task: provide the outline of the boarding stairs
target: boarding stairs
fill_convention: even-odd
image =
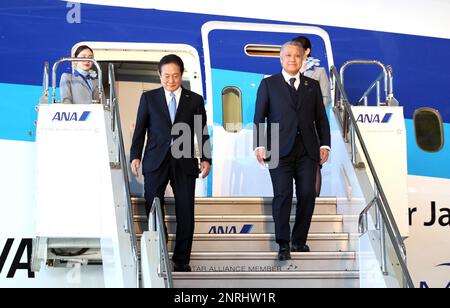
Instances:
[[[292,260],[284,262],[277,261],[278,246],[275,242],[274,227],[271,205],[271,200],[258,198],[197,198],[196,203],[196,221],[191,266],[193,271],[189,273],[173,273],[174,286],[201,288],[210,287],[225,288],[238,287],[243,288],[256,287],[260,288],[293,287],[359,287],[359,279],[357,253],[358,240],[356,223],[345,224],[343,215],[337,214],[337,200],[333,198],[321,198],[317,200],[308,243],[312,252],[308,253],[292,253]],[[145,200],[133,197],[134,223],[140,239],[142,230],[147,230],[148,226],[145,211]],[[169,198],[166,202],[166,220],[169,236],[169,251],[173,250],[176,229],[174,200]],[[296,203],[295,201],[292,209],[294,214]],[[291,225],[294,219],[292,215]]]
[[[333,66],[331,72],[336,94],[332,116],[341,136],[336,138],[346,153],[343,158],[348,169],[342,167],[341,180],[346,189],[346,196],[318,198],[307,243],[312,251],[308,253],[292,253],[292,260],[280,263],[277,259],[278,246],[275,242],[271,205],[271,200],[264,198],[196,198],[195,232],[191,262],[192,272],[186,273],[173,272],[170,260],[175,238],[176,222],[173,198],[166,199],[166,218],[162,217],[159,200],[154,200],[150,218],[146,217],[144,200],[138,196],[132,198],[129,190],[128,165],[123,143],[120,119],[119,105],[116,99],[114,67],[109,65],[110,96],[108,101],[100,106],[105,116],[102,123],[106,128],[106,144],[104,156],[109,161],[104,167],[108,176],[104,189],[108,194],[99,197],[103,204],[97,213],[100,225],[95,226],[95,221],[86,221],[94,226],[92,234],[84,233],[80,234],[76,224],[69,224],[73,229],[62,224],[56,228],[48,228],[44,221],[54,221],[55,212],[48,209],[38,217],[44,218],[40,224],[45,232],[38,235],[33,246],[33,270],[37,272],[66,264],[103,267],[97,272],[103,276],[104,286],[109,287],[121,286],[126,287],[226,288],[335,287],[351,288],[371,286],[373,281],[379,282],[378,286],[413,287],[407,268],[402,236],[398,229],[385,194],[359,130],[339,75]],[[59,251],[78,251],[74,255],[54,254]],[[165,222],[169,231],[167,242],[162,227]],[[60,107],[47,107],[45,98],[40,100],[42,109]],[[99,106],[90,106],[92,114],[99,112]],[[360,194],[356,199],[357,191],[351,180],[359,185]],[[296,203],[294,199],[292,212],[294,214]],[[47,86],[44,96],[48,94],[48,80]],[[81,219],[78,225],[84,225]],[[371,261],[369,269],[367,259]]]
[[[238,198],[220,198],[196,199],[196,225],[191,263],[193,271],[188,273],[170,273],[170,252],[173,248],[176,228],[173,200],[166,200],[166,218],[162,218],[159,201],[155,198],[150,219],[151,224],[141,241],[142,250],[151,245],[160,250],[158,262],[142,257],[141,263],[153,263],[152,269],[157,281],[148,278],[148,273],[143,273],[143,287],[157,286],[210,288],[255,287],[265,288],[292,287],[299,288],[316,287],[414,287],[406,263],[406,254],[402,234],[397,226],[396,218],[404,222],[402,211],[407,204],[400,199],[395,218],[386,195],[394,198],[395,192],[385,191],[374,166],[378,156],[373,161],[361,131],[368,135],[358,124],[355,117],[356,112],[374,111],[367,106],[370,90],[377,89],[377,108],[384,107],[392,115],[397,114],[402,121],[402,109],[396,109],[398,103],[393,96],[392,69],[377,61],[365,61],[358,60],[345,63],[340,73],[333,66],[331,72],[336,102],[332,112],[332,124],[337,132],[338,147],[344,149],[344,156],[339,179],[346,188],[346,198],[318,198],[308,239],[311,253],[292,253],[292,260],[285,262],[277,261],[278,246],[275,241],[270,199]],[[366,104],[357,110],[350,105],[342,81],[345,68],[354,64],[377,65],[384,70],[361,99]],[[147,230],[143,199],[133,198],[134,220],[137,230]],[[146,234],[153,233],[154,238],[165,238],[162,229],[163,222],[168,226],[168,245],[164,245],[165,240],[147,241]],[[398,173],[400,169],[394,166],[383,175],[382,182],[386,183],[392,173]],[[385,82],[386,101],[381,102],[379,92],[383,78]],[[393,162],[406,160],[402,152],[392,158]],[[393,187],[402,187],[404,177]],[[388,136],[384,142],[393,142]],[[403,196],[403,191],[399,189],[398,194]],[[358,185],[351,184],[356,180]],[[294,219],[291,215],[291,225]]]

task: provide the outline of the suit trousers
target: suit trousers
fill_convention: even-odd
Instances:
[[[296,193],[297,199],[297,206],[295,216],[295,223],[292,232],[292,245],[301,246],[306,244],[308,234],[310,227],[315,205],[316,193],[315,188],[316,174],[318,166],[318,162],[308,157],[300,135],[301,134],[297,134],[295,144],[289,155],[280,159],[279,165],[277,168],[270,170],[274,194],[272,205],[273,217],[275,223],[276,241],[279,244],[288,244],[291,240],[291,231],[290,222],[293,194],[293,180],[295,180]]]
[[[158,197],[161,201],[161,205],[164,218],[165,216],[165,209],[164,211],[165,202],[164,197],[166,188],[169,182],[174,192],[177,227],[176,232],[176,240],[173,258],[172,259],[174,263],[180,266],[185,265],[190,263],[195,222],[195,216],[194,212],[195,204],[195,186],[196,180],[195,176],[185,174],[180,168],[169,150],[169,151],[161,166],[155,171],[144,174],[145,182],[145,193],[147,216],[148,216],[155,197]],[[165,231],[167,237],[167,226],[164,224]]]

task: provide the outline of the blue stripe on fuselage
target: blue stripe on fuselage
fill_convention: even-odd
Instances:
[[[37,117],[35,107],[39,102],[39,98],[42,93],[42,87],[21,85],[5,84],[0,84],[0,139],[35,142],[35,127],[34,123]]]

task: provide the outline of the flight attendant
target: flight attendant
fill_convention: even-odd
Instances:
[[[82,61],[74,63],[76,64],[73,74],[64,73],[61,78],[60,83],[60,88],[61,102],[67,104],[91,104],[94,100],[99,101],[99,96],[97,74],[93,69],[92,71],[93,63],[89,61]],[[89,47],[84,45],[77,48],[74,55],[75,58],[82,58],[93,59],[94,55],[93,50]]]

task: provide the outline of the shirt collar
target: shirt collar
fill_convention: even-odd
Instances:
[[[182,88],[181,85],[178,89],[173,92],[175,95],[177,99],[181,97]],[[165,94],[168,97],[170,97],[170,93],[173,93],[169,91],[168,92],[165,88],[164,90]]]
[[[300,72],[293,76],[292,76],[283,69],[282,72],[283,76],[285,80],[288,84],[290,83],[290,79],[292,78],[296,78],[298,82],[300,79]]]

